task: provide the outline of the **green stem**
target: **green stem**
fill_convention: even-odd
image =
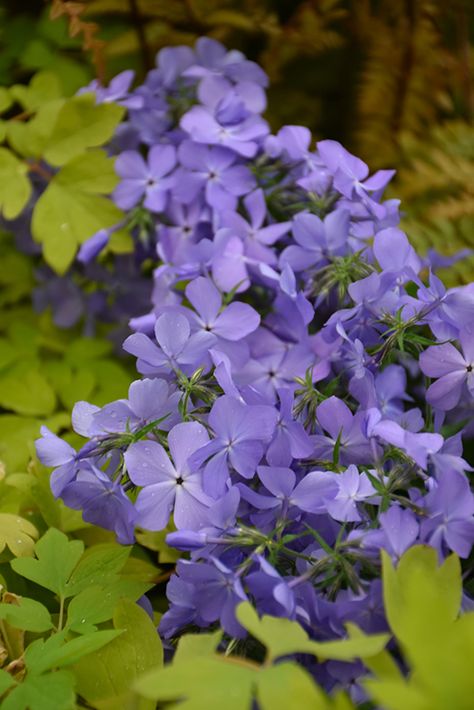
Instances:
[[[64,596],[60,595],[60,601],[59,614],[57,632],[59,632],[62,630],[64,618],[64,606],[65,600]]]

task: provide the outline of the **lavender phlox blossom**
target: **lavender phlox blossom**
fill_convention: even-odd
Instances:
[[[176,149],[170,145],[155,145],[150,149],[147,161],[137,152],[127,151],[121,153],[115,162],[115,170],[122,179],[112,195],[117,205],[123,209],[129,209],[135,206],[144,198],[143,206],[153,212],[160,212],[164,210],[168,201],[169,190],[174,184],[174,179],[170,174],[176,164]]]
[[[277,390],[283,387],[293,386],[295,376],[303,377],[306,371],[315,360],[308,348],[301,345],[295,345],[291,347],[275,349],[275,353],[259,353],[252,357],[248,361],[235,376],[235,381],[239,387],[246,385],[251,386],[260,392],[271,402],[275,401]],[[318,363],[315,367],[315,380],[319,374],[323,379],[328,373],[328,363]]]
[[[215,366],[214,373],[213,373],[216,380],[225,394],[233,397],[243,402],[245,401],[242,395],[234,382],[232,374],[232,364],[229,357],[221,351],[213,349],[210,349],[209,353]]]
[[[317,407],[316,414],[317,420],[321,428],[325,431],[327,435],[318,434],[312,437],[314,446],[313,457],[332,460],[336,444],[339,444],[339,463],[343,465],[370,463],[372,454],[368,439],[364,435],[362,427],[364,420],[364,412],[357,412],[354,416],[346,404],[339,398],[332,396],[325,400]]]
[[[467,558],[471,552],[474,541],[474,497],[472,493],[466,476],[458,471],[448,469],[436,480],[430,478],[430,489],[423,501],[428,517],[421,522],[421,533],[424,539],[443,555],[446,547],[463,558]]]
[[[273,157],[279,157],[284,160],[302,163],[309,169],[313,169],[317,165],[320,169],[317,171],[319,180],[324,171],[315,153],[310,151],[310,147],[312,139],[310,130],[306,126],[290,125],[286,125],[281,128],[275,136],[270,136],[266,139],[264,147],[267,154]]]
[[[428,457],[441,449],[444,439],[440,434],[434,433],[415,433],[408,431],[391,419],[384,419],[381,412],[375,408],[371,408],[364,414],[365,418],[364,428],[368,437],[377,437],[383,441],[392,445],[402,450],[420,466],[425,471],[428,464]]]
[[[232,233],[232,229],[222,228],[217,231],[214,238],[215,251],[212,257],[212,275],[215,282],[220,289],[225,292],[235,291],[236,293],[240,293],[248,289],[251,283],[248,268],[251,259],[246,255],[244,244],[240,238]]]
[[[345,471],[334,477],[336,483],[338,488],[336,495],[327,501],[327,507],[329,515],[334,519],[341,522],[356,522],[362,519],[358,508],[357,503],[362,502],[367,502],[375,504],[375,500],[369,500],[377,494],[366,473],[360,473],[355,465],[351,464]]]
[[[180,560],[179,575],[182,580],[193,585],[195,590],[194,600],[198,614],[206,624],[210,624],[218,620],[225,631],[232,636],[239,638],[245,637],[246,632],[236,619],[235,612],[236,607],[240,602],[248,600],[243,588],[241,579],[234,571],[230,569],[218,559],[214,557],[207,562],[196,563]]]
[[[78,452],[68,443],[50,431],[48,427],[43,425],[40,429],[41,437],[35,441],[36,452],[41,462],[46,466],[55,467],[50,478],[50,485],[54,496],[57,497],[61,496],[64,488],[72,482],[76,477],[80,470],[85,469],[89,469],[92,465],[92,460],[90,456],[94,448],[93,442],[89,442]]]
[[[299,511],[318,514],[324,514],[327,510],[327,504],[337,493],[338,487],[335,475],[329,472],[319,471],[312,471],[306,474],[298,483],[294,472],[290,468],[275,466],[259,466],[257,470],[259,479],[270,494],[255,491],[244,484],[237,484],[242,498],[259,510],[275,510],[281,518],[287,518],[291,507],[295,507]]]
[[[361,378],[352,378],[349,387],[350,392],[354,396],[364,409],[375,407],[379,409],[385,417],[396,418],[403,410],[403,402],[413,400],[406,392],[407,379],[405,370],[401,365],[391,364],[381,371],[374,374],[366,368]]]
[[[134,528],[137,514],[134,506],[123,490],[119,480],[112,480],[102,471],[96,467],[91,467],[90,470],[81,469],[74,480],[64,487],[61,493],[61,497],[66,505],[73,509],[80,510],[85,521],[105,528],[114,531],[119,542],[126,545],[133,544],[134,540]]]
[[[235,527],[240,500],[240,492],[237,486],[231,486],[223,496],[217,500],[213,500],[206,511],[206,521],[199,531],[182,529],[178,531],[169,533],[166,537],[167,544],[181,550],[198,552],[200,557],[207,557],[215,553],[216,545],[227,544],[228,536],[235,536],[238,540],[239,528]]]
[[[243,114],[240,121],[236,121],[234,115],[231,121],[226,121],[224,113],[221,113],[221,123],[213,112],[203,106],[194,106],[181,118],[180,126],[194,142],[215,145],[220,145],[232,149],[238,154],[247,158],[254,157],[258,149],[258,144],[269,132],[268,124],[260,116]],[[224,108],[218,105],[215,113],[219,116],[219,108]]]
[[[466,286],[453,288],[448,290],[436,275],[430,273],[428,286],[420,282],[416,299],[410,299],[407,309],[411,308],[410,315],[417,314],[421,322],[427,322],[436,338],[442,340],[457,339],[461,330],[471,327],[474,320],[474,292],[470,284]]]
[[[169,430],[177,421],[177,411],[180,393],[171,389],[169,383],[161,379],[145,379],[132,382],[128,392],[128,399],[118,400],[106,405],[102,408],[89,412],[89,425],[86,430],[86,436],[98,436],[110,433],[132,432],[154,421],[160,421],[157,425],[161,430]],[[81,412],[84,416],[86,412]]]
[[[219,338],[230,341],[239,341],[258,328],[260,321],[260,316],[249,304],[232,301],[228,306],[222,307],[222,295],[210,279],[200,277],[190,282],[186,287],[185,292],[187,298],[195,309],[196,313],[189,313],[193,320],[200,330],[212,333]]]
[[[257,607],[260,613],[268,614],[279,617],[291,618],[295,617],[296,606],[294,594],[287,582],[263,556],[259,555],[254,555],[255,562],[258,564],[258,568],[247,575],[245,581],[250,593],[255,599]]]
[[[288,263],[295,272],[305,271],[319,264],[324,265],[329,257],[343,254],[346,246],[349,229],[349,211],[342,209],[337,209],[330,213],[322,220],[316,215],[304,212],[296,215],[293,221],[292,232],[293,239],[296,243],[285,248],[280,258],[281,264]]]
[[[385,208],[377,202],[384,189],[395,173],[395,170],[379,170],[370,177],[368,166],[360,159],[352,155],[337,141],[329,140],[324,140],[317,143],[318,154],[333,175],[333,184],[335,189],[348,199],[353,199],[356,195],[370,211],[378,218],[383,218],[385,214]]]
[[[465,471],[472,471],[473,469],[467,461],[462,457],[463,451],[462,431],[444,440],[443,445],[439,451],[431,455],[431,463],[436,476],[439,477],[443,475],[444,470],[448,469],[455,470],[462,474]]]
[[[365,349],[364,344],[357,336],[353,339],[348,336],[342,323],[336,323],[336,329],[343,340],[341,350],[337,357],[335,365],[337,370],[339,360],[343,366],[343,370],[346,371],[351,378],[350,382],[356,381],[364,378],[368,370],[367,368],[373,364],[373,359],[367,353]]]
[[[257,189],[244,197],[243,201],[249,220],[244,219],[240,214],[234,211],[223,210],[220,219],[221,227],[227,227],[244,241],[247,241],[248,254],[255,259],[261,259],[262,248],[272,245],[287,233],[291,226],[291,222],[279,222],[263,226],[267,220],[267,208],[264,194],[261,189]]]
[[[237,50],[229,50],[215,39],[208,37],[200,37],[195,43],[195,63],[184,71],[183,75],[195,78],[216,77],[224,77],[234,82],[247,81],[255,83],[265,88],[269,82],[267,76],[261,67],[253,61],[247,60],[244,54]]]
[[[196,60],[196,55],[191,47],[183,46],[175,46],[173,47],[165,47],[160,50],[156,57],[156,64],[158,72],[159,81],[166,87],[174,87],[175,82],[186,72],[186,70],[194,64]],[[150,73],[153,75],[155,70]]]
[[[165,638],[169,638],[176,635],[183,627],[194,622],[202,626],[206,626],[206,623],[201,620],[196,609],[195,598],[195,589],[194,584],[181,578],[180,573],[187,561],[183,560],[178,560],[176,571],[178,573],[171,576],[166,588],[166,594],[170,604],[169,608],[160,619],[159,630],[161,636]]]
[[[209,414],[208,422],[214,433],[214,438],[190,457],[189,463],[192,468],[199,467],[206,462],[203,474],[204,491],[215,498],[222,496],[229,478],[229,466],[244,478],[252,478],[265,450],[265,446],[271,438],[277,421],[277,413],[274,408],[263,405],[249,406],[230,396],[225,395],[216,400]]]
[[[294,394],[291,388],[283,387],[277,390],[280,403],[278,418],[274,436],[268,447],[266,455],[267,460],[270,465],[283,466],[287,466],[291,463],[292,459],[303,459],[309,457],[313,450],[311,439],[305,430],[301,422],[297,421],[293,415],[293,408]]]
[[[126,339],[123,345],[124,350],[138,357],[137,366],[138,371],[144,374],[158,374],[169,375],[170,370],[182,369],[188,375],[198,367],[204,365],[208,362],[208,350],[216,344],[217,340],[216,336],[209,332],[201,331],[191,334],[191,328],[188,319],[179,312],[167,311],[157,319],[154,329],[157,345],[147,336],[142,333],[134,333]]]
[[[387,511],[380,513],[379,518],[380,528],[376,530],[369,530],[363,537],[363,546],[367,548],[374,547],[378,549],[382,548],[386,550],[394,560],[398,560],[404,552],[418,540],[419,530],[419,525],[413,512],[396,504],[392,504]]]
[[[421,269],[421,260],[409,242],[406,234],[399,229],[391,227],[380,231],[374,236],[373,251],[375,256],[380,266],[384,272],[390,273],[394,272],[407,278],[414,277]]]
[[[396,285],[396,273],[381,273],[373,272],[368,276],[350,284],[347,290],[355,305],[349,308],[340,308],[332,313],[325,324],[326,329],[335,329],[339,323],[344,323],[344,328],[351,338],[358,337],[366,343],[375,343],[379,341],[380,335],[376,322],[382,315],[395,313],[402,303]]]
[[[112,229],[101,229],[83,243],[80,248],[77,255],[77,260],[83,264],[87,264],[94,260],[105,248],[109,243],[112,233]]]
[[[198,198],[187,204],[183,204],[175,199],[171,199],[165,212],[164,219],[172,224],[159,224],[157,230],[158,242],[156,246],[158,256],[165,262],[179,264],[182,260],[181,254],[186,250],[186,246],[198,242],[204,238],[208,238],[212,235],[210,222],[211,216],[209,207]],[[175,197],[176,187],[171,194]],[[180,175],[177,184],[182,183]]]
[[[460,352],[452,343],[446,343],[429,347],[420,356],[420,367],[423,373],[432,378],[440,378],[429,386],[426,395],[427,401],[433,406],[442,410],[452,410],[458,403],[466,387],[471,397],[474,397],[474,331],[465,329],[459,334]]]
[[[259,271],[266,282],[271,286],[280,290],[274,305],[276,311],[281,311],[284,297],[287,296],[292,305],[296,307],[302,319],[304,325],[308,325],[313,319],[315,310],[311,303],[306,297],[302,291],[298,290],[298,286],[295,274],[288,263],[284,263],[280,273],[265,263],[259,264]],[[285,310],[288,310],[288,306]]]
[[[242,164],[236,164],[237,156],[233,150],[219,146],[209,146],[188,140],[184,140],[178,148],[178,157],[182,168],[176,174],[176,183],[173,189],[173,195],[179,200],[187,204],[193,201],[201,190],[204,190],[206,202],[215,209],[220,211],[235,209],[238,197],[246,194],[255,188],[255,179],[247,167]]]
[[[140,441],[131,445],[124,456],[126,467],[131,480],[136,485],[142,487],[135,504],[137,515],[136,524],[150,530],[161,530],[167,526],[172,511],[175,525],[179,529],[199,529],[206,521],[206,510],[212,501],[202,490],[200,471],[191,471],[188,464],[188,459],[195,451],[208,443],[209,437],[205,428],[197,422],[184,422],[173,427],[168,435],[169,457],[162,445],[154,441]]]
[[[242,80],[235,83],[221,76],[215,74],[205,76],[199,83],[197,89],[197,96],[202,105],[218,113],[222,113],[223,107],[238,103],[240,109],[244,115],[259,114],[265,110],[266,106],[266,94],[263,87],[254,81]]]
[[[99,81],[95,80],[85,87],[80,89],[77,93],[79,95],[91,92],[95,93],[96,97],[97,104],[113,102],[123,106],[130,110],[135,109],[141,109],[143,106],[143,99],[139,94],[129,92],[134,79],[135,72],[131,70],[126,70],[114,76],[107,87],[102,86]]]

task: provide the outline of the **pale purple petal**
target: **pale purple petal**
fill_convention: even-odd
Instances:
[[[222,297],[220,293],[213,283],[208,279],[203,277],[199,277],[186,285],[185,293],[187,298],[204,321],[207,326],[213,324],[217,317],[222,301]]]
[[[443,376],[432,384],[431,384],[426,393],[426,399],[431,405],[444,411],[452,409],[457,405],[461,397],[464,384],[467,378],[467,373],[465,368],[464,371],[457,370],[449,373]]]
[[[213,331],[216,335],[228,340],[235,341],[242,339],[257,329],[260,322],[260,315],[249,305],[244,303],[232,302],[217,318],[213,327]]]
[[[348,406],[341,400],[333,396],[323,401],[318,407],[316,412],[318,421],[324,430],[327,431],[336,440],[341,430],[347,430],[351,428],[353,416]]]
[[[175,480],[177,475],[175,469],[170,460],[164,448],[156,442],[152,441],[140,441],[131,445],[125,453],[124,458],[125,462],[130,478],[136,485],[145,486],[149,486],[156,483],[169,480]]]
[[[303,511],[315,513],[322,513],[326,512],[327,506],[327,501],[333,499],[337,493],[338,489],[335,474],[319,471],[314,471],[308,473],[296,487],[291,496],[291,503],[298,506]]]
[[[176,487],[175,482],[170,480],[156,483],[145,488],[139,493],[135,506],[137,513],[136,524],[144,529],[152,531],[158,531],[164,529],[168,524],[175,500]]]
[[[423,373],[428,376],[434,378],[440,377],[454,371],[465,371],[466,367],[466,362],[462,354],[450,343],[445,343],[440,345],[428,347],[420,356],[420,367]]]
[[[183,349],[190,335],[190,326],[188,321],[184,316],[179,313],[166,312],[159,317],[155,325],[154,331],[156,339],[165,354],[169,357],[173,357],[179,354]]]
[[[188,461],[189,457],[196,451],[207,444],[209,440],[209,436],[204,426],[197,422],[184,422],[174,426],[170,431],[168,435],[168,443],[171,455],[174,462],[175,468],[179,475],[183,476],[189,471]]]
[[[170,172],[176,166],[176,151],[174,147],[170,145],[156,145],[151,148],[148,158],[150,177],[157,180]]]

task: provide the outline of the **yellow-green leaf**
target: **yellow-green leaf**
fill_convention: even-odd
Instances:
[[[19,215],[26,205],[31,193],[31,185],[27,176],[28,168],[26,164],[18,159],[10,150],[0,147],[0,210],[6,219],[13,219]]]
[[[94,94],[85,94],[71,99],[66,102],[58,114],[57,119],[45,150],[45,159],[53,165],[58,166],[63,165],[89,148],[101,146],[113,136],[114,131],[124,114],[124,108],[115,104],[110,103],[96,104]]]
[[[72,159],[51,181],[49,185],[38,201],[33,214],[32,230],[35,240],[42,243],[45,261],[58,273],[63,274],[71,264],[79,245],[101,229],[113,226],[123,218],[123,214],[105,194],[112,191],[117,181],[113,168],[113,162],[103,151],[95,150]]]
[[[20,516],[14,515],[7,513],[0,513],[0,553],[7,546],[16,557],[31,556],[33,553],[35,542],[38,536],[38,532],[34,525]]]

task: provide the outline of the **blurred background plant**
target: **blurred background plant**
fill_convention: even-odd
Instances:
[[[390,194],[401,198],[405,212],[404,227],[421,250],[434,248],[447,256],[474,244],[474,133],[473,129],[474,103],[473,56],[474,17],[470,0],[327,0],[113,0],[91,0],[84,2],[30,0],[19,5],[7,2],[1,10],[1,35],[0,84],[25,83],[38,69],[56,72],[67,96],[96,76],[104,82],[123,69],[134,68],[139,81],[153,65],[156,52],[166,45],[191,44],[201,35],[210,35],[261,63],[271,80],[267,116],[274,130],[284,123],[308,125],[316,138],[335,138],[373,167],[397,167],[398,175]],[[472,257],[457,263],[442,275],[451,284],[471,281],[474,263]]]
[[[473,49],[474,21],[470,0],[243,0],[91,0],[82,3],[57,0],[44,4],[36,0],[2,9],[3,49],[0,65],[0,83],[23,81],[40,68],[58,72],[65,92],[71,93],[93,76],[106,80],[125,68],[135,68],[139,81],[153,64],[156,52],[166,45],[191,44],[201,35],[210,35],[261,63],[270,78],[268,119],[275,130],[284,123],[308,125],[316,138],[336,138],[375,168],[396,167],[399,173],[390,193],[402,199],[405,215],[404,226],[420,249],[434,248],[447,255],[474,245],[474,133],[472,124],[474,113]],[[472,280],[473,258],[458,262],[443,275],[451,284]]]

